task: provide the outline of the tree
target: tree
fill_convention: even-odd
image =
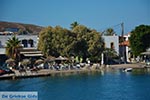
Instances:
[[[53,36],[53,27],[49,26],[47,27],[39,33],[39,40],[38,45],[38,49],[42,51],[45,56],[49,56],[50,54],[53,55],[54,54],[55,56],[55,53],[53,49],[54,49],[53,46],[52,42]]]
[[[105,56],[105,59],[104,57],[105,64],[111,64],[111,63],[113,59],[118,57],[117,53],[114,49],[106,48],[105,48],[103,52]]]
[[[108,28],[105,33],[105,35],[110,36],[114,35],[115,34],[115,30],[114,32],[113,28]]]
[[[88,46],[87,41],[84,40],[84,39],[80,39],[82,40],[76,41],[76,43],[74,43],[73,49],[74,53],[76,56],[85,57],[88,55]]]
[[[75,34],[70,31],[59,26],[55,26],[57,27],[52,28],[54,27],[48,27],[44,29],[44,30],[40,32],[39,36],[39,40],[38,49],[42,51],[44,51],[42,52],[46,55],[44,56],[50,56],[48,55],[54,56],[58,56],[60,55],[65,56],[69,56],[69,55],[71,51],[71,49],[74,43],[74,39],[76,38]]]
[[[83,25],[79,25],[75,27],[72,31],[72,32],[76,34],[76,39],[78,40],[85,39],[86,41],[87,37],[88,36],[86,35],[92,31],[85,26]]]
[[[11,38],[10,37],[6,43],[6,55],[11,58],[15,60],[15,61],[19,61],[20,59],[20,50],[21,46],[20,42],[21,42],[19,39],[14,36]]]
[[[85,40],[87,45],[87,49],[83,50],[85,53],[85,50],[87,50],[86,57],[96,58],[100,58],[101,53],[103,49],[103,47],[102,47],[104,42],[103,41],[102,37],[101,37],[100,33],[95,30],[92,30],[83,25],[79,25],[73,29],[72,32],[74,32],[76,34],[77,38],[76,42],[77,41]],[[82,41],[80,45],[83,43],[84,46],[86,44],[83,42]]]
[[[87,33],[88,39],[87,37],[88,41],[87,39],[88,43],[88,48],[89,46],[88,51],[90,55],[100,57],[101,54],[104,48],[103,47],[104,42],[101,36],[100,37],[100,33],[95,30],[91,30],[91,31],[88,35]]]
[[[74,45],[76,37],[75,33],[72,32],[66,29],[59,26],[57,26],[53,28],[53,38],[52,42],[54,45],[55,50],[59,53],[59,55],[65,56],[69,56],[71,53],[72,46]]]
[[[46,56],[50,56],[48,55],[55,56],[60,56],[58,55],[64,56],[68,56],[68,57],[72,55],[77,56],[84,58],[89,57],[100,57],[100,55],[102,51],[103,40],[100,34],[100,33],[95,30],[92,30],[83,25],[79,25],[75,27],[71,30],[72,31],[66,29],[59,26],[53,27],[48,27],[44,29],[44,30],[40,32],[39,36],[39,40],[38,49],[42,51],[45,55]]]
[[[150,48],[150,39],[149,41],[150,37],[150,26],[148,25],[140,25],[136,27],[131,33],[131,37],[129,38],[130,44],[131,49],[133,54],[136,56],[140,55],[140,53],[146,51],[146,49]]]
[[[70,28],[73,29],[80,24],[76,21],[72,23]]]

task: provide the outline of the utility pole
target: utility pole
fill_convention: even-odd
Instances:
[[[122,21],[121,25],[122,31],[122,41],[121,41],[123,44],[124,40],[124,23]],[[122,46],[122,54],[124,64],[125,62],[125,52],[124,54],[125,50],[124,43]]]

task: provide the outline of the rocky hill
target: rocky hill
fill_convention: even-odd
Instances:
[[[9,22],[0,21],[0,32],[3,32],[7,30],[5,29],[11,28],[15,28],[19,29],[18,32],[18,33],[29,34],[37,35],[44,27],[31,24],[25,24],[21,23]]]

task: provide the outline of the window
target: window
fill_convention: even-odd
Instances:
[[[104,42],[102,46],[104,47],[102,48],[106,48],[106,44]]]
[[[29,38],[28,43],[30,46],[30,47],[34,47],[33,41],[34,40],[30,39]]]
[[[24,47],[28,47],[28,42],[25,38],[23,41],[22,39],[22,43]]]
[[[113,49],[114,49],[114,43],[112,41],[110,44],[110,48]]]

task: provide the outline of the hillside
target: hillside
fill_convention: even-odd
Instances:
[[[17,28],[22,31],[29,34],[33,34],[34,35],[39,33],[44,27],[39,26],[31,24],[25,24],[21,23],[9,22],[0,21],[0,32],[6,31],[4,30],[7,28]]]

